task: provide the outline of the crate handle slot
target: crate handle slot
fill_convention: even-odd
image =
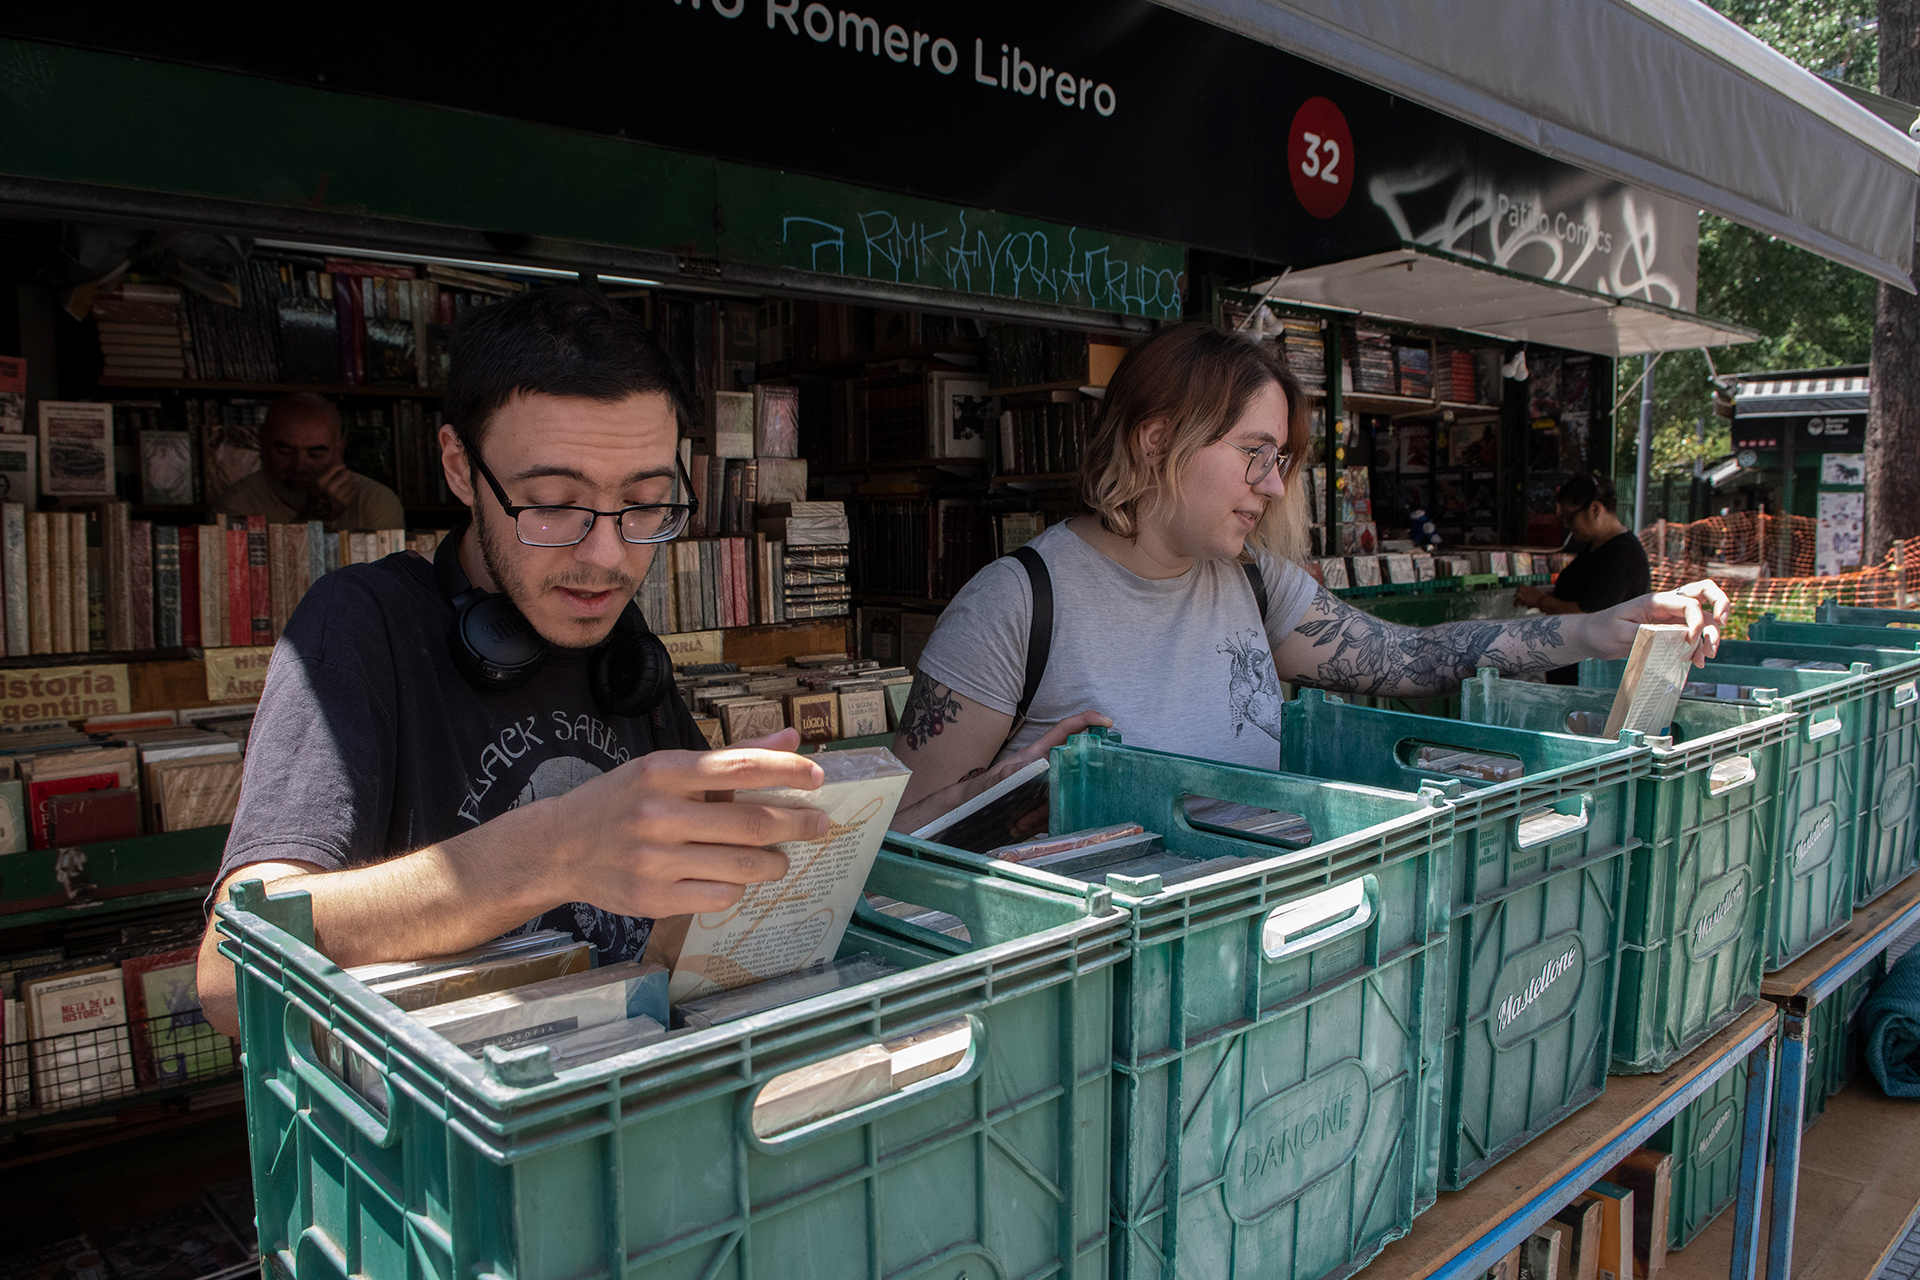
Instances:
[[[970,1015],[935,1022],[916,1031],[842,1051],[774,1075],[742,1102],[741,1118],[753,1144],[767,1151],[785,1151],[971,1081],[982,1064],[985,1047],[985,1025]]]
[[[1275,962],[1321,947],[1341,936],[1367,927],[1376,915],[1374,901],[1378,891],[1375,877],[1368,875],[1274,908],[1262,925],[1261,946],[1268,961]]]
[[[354,1088],[348,1087],[314,1057],[314,1035],[325,1028],[292,1001],[285,1006],[283,1030],[287,1059],[294,1072],[316,1093],[320,1095],[376,1148],[390,1148],[397,1139],[397,1132],[390,1120],[397,1105],[392,1083],[378,1063],[360,1053],[344,1040],[339,1040],[343,1051],[362,1061],[378,1081],[383,1094],[385,1115],[378,1114],[373,1103]]]
[[[1751,784],[1757,778],[1757,769],[1751,754],[1729,757],[1715,764],[1709,772],[1709,796],[1718,796]]]
[[[1920,698],[1920,688],[1916,688],[1916,681],[1909,680],[1897,686],[1893,693],[1893,707],[1903,707],[1913,703]]]
[[[1577,814],[1562,813],[1551,804],[1539,806],[1523,813],[1515,820],[1514,842],[1517,849],[1525,850],[1569,836],[1586,829],[1591,822],[1592,796],[1586,792],[1579,795],[1580,807]]]
[[[1475,784],[1511,781],[1525,775],[1525,761],[1509,752],[1458,747],[1438,742],[1406,737],[1395,746],[1395,759],[1403,768],[1445,778],[1459,778]]]
[[[1835,709],[1831,717],[1824,720],[1810,720],[1807,727],[1807,738],[1809,742],[1819,741],[1840,731],[1842,727],[1839,711]]]

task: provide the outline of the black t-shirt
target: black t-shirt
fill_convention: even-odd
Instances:
[[[1629,530],[1612,537],[1597,547],[1576,556],[1557,577],[1551,594],[1556,598],[1577,603],[1582,613],[1596,613],[1646,594],[1651,590],[1650,562],[1638,538]],[[1545,677],[1550,683],[1577,684],[1577,666],[1564,666],[1549,670]]]
[[[651,717],[629,718],[601,712],[588,687],[586,653],[554,649],[535,679],[513,692],[477,692],[454,668],[446,644],[452,613],[428,561],[411,552],[326,574],[304,596],[276,646],[248,744],[241,797],[220,870],[221,879],[247,863],[294,859],[332,869],[375,863],[447,839],[532,800],[559,795],[631,758],[659,749],[705,749],[706,744],[677,692]],[[524,927],[562,929],[594,944],[605,962],[639,957],[652,923],[575,902],[556,908]]]

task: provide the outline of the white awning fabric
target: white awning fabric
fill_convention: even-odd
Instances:
[[[1569,348],[1613,357],[1750,342],[1757,336],[1752,330],[1629,298],[1616,297],[1540,280],[1418,245],[1297,271],[1246,288],[1270,298],[1425,326],[1460,330],[1516,341]]]
[[[1557,0],[1548,6],[1516,6],[1509,0],[1452,0],[1444,4],[1383,0],[1155,0],[1162,5],[1311,60],[1583,169],[1677,198],[1911,290],[1920,145],[1866,108],[1696,0]]]

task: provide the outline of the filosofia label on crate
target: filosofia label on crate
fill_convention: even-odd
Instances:
[[[246,646],[211,649],[207,650],[205,659],[206,695],[210,702],[258,701],[263,690],[273,650],[273,646]]]
[[[1749,897],[1749,870],[1745,867],[1738,868],[1702,883],[1696,891],[1689,919],[1687,938],[1690,958],[1697,963],[1718,952],[1742,937]]]
[[[1734,1123],[1736,1112],[1736,1098],[1729,1097],[1721,1102],[1703,1121],[1701,1137],[1695,1146],[1695,1161],[1702,1162],[1711,1160],[1727,1148],[1737,1127]]]
[[[1237,1223],[1250,1224],[1262,1220],[1353,1159],[1366,1128],[1371,1100],[1370,1080],[1358,1059],[1347,1059],[1255,1106],[1247,1115],[1229,1150],[1222,1190],[1227,1212]]]
[[[124,663],[9,670],[0,681],[0,724],[15,725],[123,713],[130,710],[129,669]]]
[[[1490,1013],[1493,1044],[1502,1049],[1510,1048],[1540,1033],[1570,1013],[1580,995],[1586,968],[1584,947],[1578,933],[1566,933],[1550,939],[1511,958],[1498,974],[1493,989],[1493,1006]]]
[[[1826,864],[1833,855],[1837,840],[1836,806],[1830,801],[1815,806],[1802,814],[1795,828],[1787,853],[1788,868],[1794,877],[1804,878]]]

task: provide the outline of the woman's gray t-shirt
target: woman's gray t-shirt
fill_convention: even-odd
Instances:
[[[1270,601],[1263,621],[1243,566],[1233,561],[1201,561],[1176,579],[1143,579],[1115,563],[1063,524],[1049,528],[1031,542],[1049,568],[1055,601],[1051,654],[1025,723],[1007,750],[1018,750],[1070,715],[1090,709],[1109,715],[1128,744],[1267,769],[1277,767],[1281,697],[1270,648],[1296,629],[1318,589],[1310,575],[1291,562],[1259,558]],[[1029,576],[1017,558],[996,560],[967,583],[942,615],[918,666],[932,679],[998,712],[1014,714],[1022,692],[1032,604]]]

